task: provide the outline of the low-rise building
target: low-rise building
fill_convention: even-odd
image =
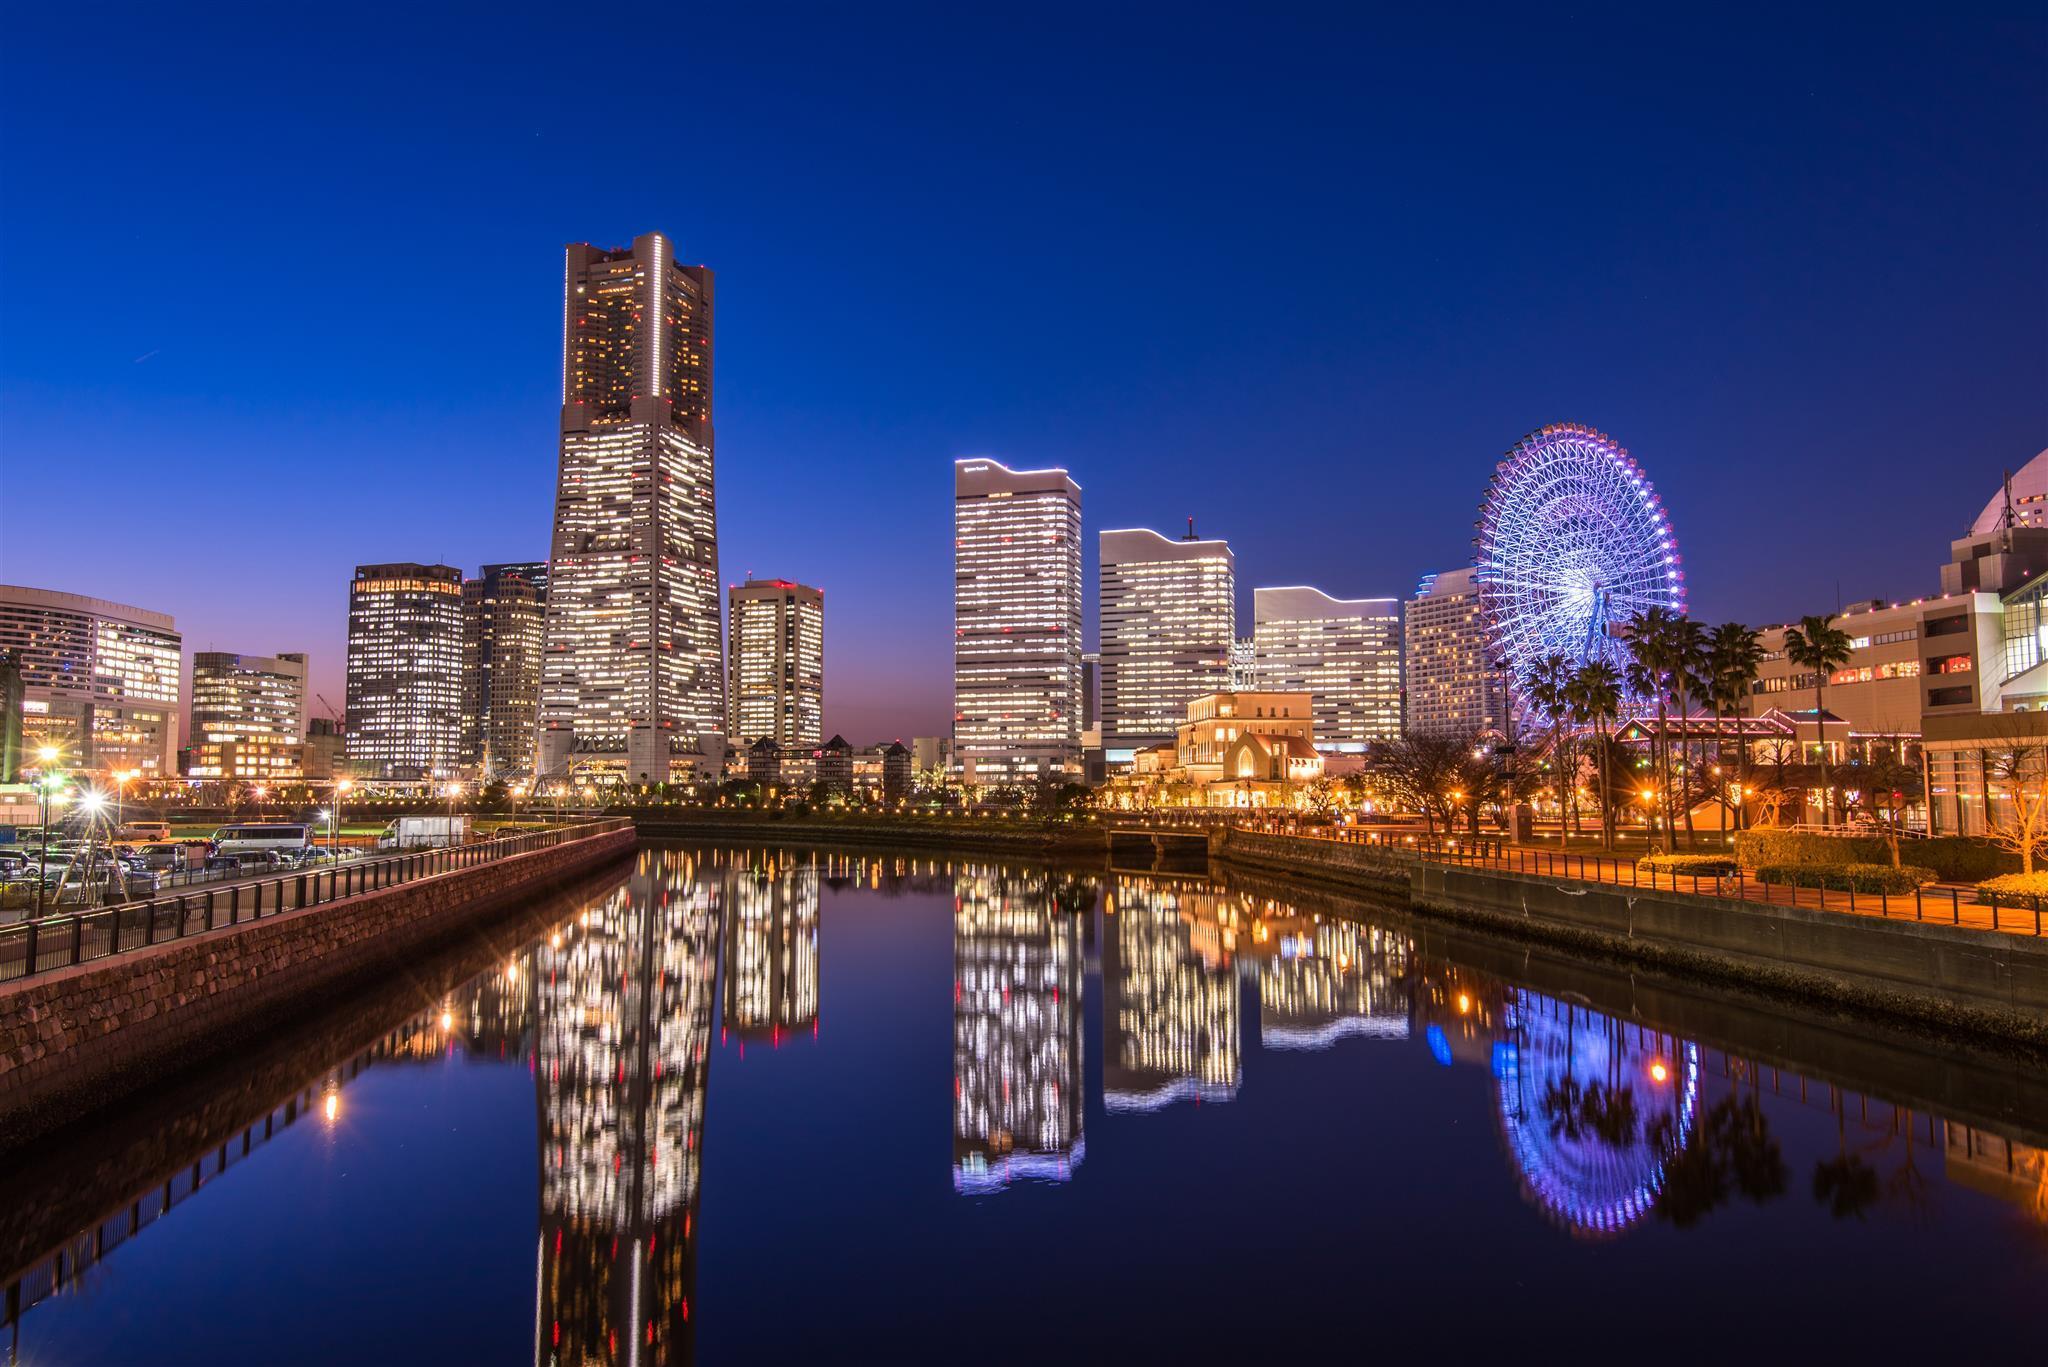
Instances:
[[[1963,716],[2001,711],[2006,629],[2004,606],[1996,593],[1971,592],[1890,604],[1875,600],[1854,605],[1834,617],[1833,625],[1851,636],[1850,660],[1830,672],[1824,692],[1824,707],[1856,733],[1913,735],[1922,729],[1922,717]],[[1758,635],[1765,656],[1752,692],[1752,714],[1772,708],[1812,710],[1815,673],[1794,663],[1784,650],[1789,625],[1766,627]]]
[[[1110,781],[1111,802],[1126,806],[1187,805],[1210,807],[1279,807],[1296,805],[1307,785],[1324,775],[1324,758],[1314,743],[1314,714],[1311,694],[1296,692],[1223,692],[1204,694],[1188,704],[1186,719],[1177,729],[1174,746],[1143,747],[1135,752],[1129,772]]]

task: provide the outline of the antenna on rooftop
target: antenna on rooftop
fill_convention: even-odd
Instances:
[[[1194,541],[1199,539],[1196,534],[1194,517],[1192,515],[1187,518],[1187,532],[1183,539],[1187,541]]]

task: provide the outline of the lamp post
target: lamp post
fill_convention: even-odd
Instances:
[[[40,765],[37,783],[40,822],[38,874],[36,890],[36,914],[39,919],[43,913],[47,872],[49,805],[50,787],[57,777],[49,771],[61,755],[56,747],[46,745],[38,749]]]
[[[445,844],[454,845],[455,800],[462,793],[462,785],[458,782],[451,782],[446,787],[446,795],[448,799],[448,808],[447,823],[444,833]]]
[[[338,830],[341,819],[341,807],[343,799],[353,786],[351,780],[344,778],[335,781],[333,802],[331,807],[329,853],[330,858],[338,859]]]

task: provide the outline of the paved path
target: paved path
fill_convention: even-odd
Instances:
[[[2029,909],[1977,905],[1972,885],[1947,883],[1931,885],[1914,894],[1884,896],[1759,883],[1746,874],[1721,879],[1672,877],[1639,870],[1631,857],[1508,846],[1503,849],[1489,843],[1487,855],[1465,857],[1452,850],[1415,851],[1421,858],[1476,867],[1489,867],[1569,880],[1669,889],[1734,900],[1808,907],[1852,914],[1916,920],[2031,936],[2048,931],[2048,916]],[[1297,833],[1290,838],[1338,840],[1343,843],[1403,845],[1402,833],[1348,833],[1338,837]]]

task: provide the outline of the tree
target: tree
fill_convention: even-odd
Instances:
[[[2048,787],[2048,751],[2039,737],[2023,737],[2015,727],[1999,749],[1984,754],[1986,834],[1997,847],[2019,854],[2023,873],[2033,873],[2035,859],[2048,845]]]
[[[1579,666],[1567,687],[1567,699],[1575,722],[1593,725],[1600,772],[1600,808],[1604,849],[1614,849],[1614,836],[1610,746],[1606,729],[1618,718],[1621,702],[1621,681],[1613,665],[1603,660],[1594,660]],[[1570,778],[1576,787],[1575,771]]]
[[[1901,866],[1900,840],[1908,812],[1922,799],[1923,775],[1919,765],[1906,761],[1907,738],[1900,736],[1873,739],[1866,744],[1864,756],[1852,765],[1854,789],[1848,808],[1878,828],[1887,844],[1893,867]]]
[[[1447,829],[1455,823],[1455,804],[1450,794],[1459,790],[1462,763],[1470,757],[1471,739],[1436,735],[1409,735],[1388,743],[1384,751],[1384,779],[1395,798],[1424,815],[1427,830],[1433,835],[1440,820]]]
[[[1814,671],[1815,722],[1819,739],[1819,770],[1823,826],[1829,824],[1831,803],[1829,790],[1824,701],[1824,688],[1830,673],[1850,658],[1852,649],[1848,635],[1832,625],[1831,615],[1804,615],[1799,625],[1787,629],[1784,639],[1784,653],[1793,664]]]
[[[1686,617],[1678,617],[1671,623],[1669,641],[1670,665],[1669,681],[1677,704],[1680,752],[1678,771],[1685,776],[1674,795],[1685,820],[1689,846],[1697,844],[1692,812],[1701,788],[1698,778],[1699,767],[1687,736],[1695,702],[1710,690],[1707,634],[1699,623]]]
[[[1760,673],[1763,652],[1756,633],[1742,623],[1728,622],[1713,629],[1708,638],[1709,692],[1716,723],[1718,755],[1720,724],[1724,717],[1732,715],[1739,721],[1746,715],[1753,687]],[[1749,750],[1738,725],[1735,784],[1738,794],[1748,787]],[[1738,796],[1732,805],[1738,828],[1745,824],[1743,804]]]
[[[1552,753],[1557,757],[1560,773],[1559,787],[1561,828],[1569,832],[1574,784],[1567,775],[1573,773],[1565,758],[1569,749],[1569,733],[1566,725],[1570,719],[1569,689],[1574,673],[1572,662],[1561,653],[1552,653],[1533,665],[1524,681],[1523,690],[1532,705],[1539,709],[1549,721]]]
[[[1663,813],[1663,844],[1668,853],[1675,847],[1671,820],[1668,721],[1673,676],[1680,664],[1676,627],[1681,618],[1661,607],[1652,607],[1636,614],[1627,624],[1626,642],[1631,657],[1625,676],[1631,694],[1655,701],[1657,727],[1652,742],[1652,763],[1659,780]]]

